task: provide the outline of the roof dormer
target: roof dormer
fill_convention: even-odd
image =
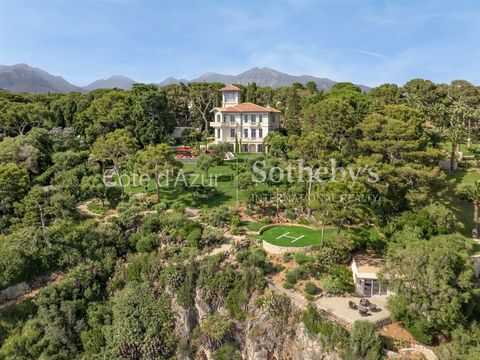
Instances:
[[[241,102],[241,91],[238,87],[231,85],[229,85],[219,90],[222,94],[222,107],[224,108],[237,105]]]

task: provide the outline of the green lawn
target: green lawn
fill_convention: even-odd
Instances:
[[[245,224],[241,224],[247,227],[245,228],[251,231],[257,231],[257,232],[263,227],[269,224],[262,222],[249,222]]]
[[[480,148],[480,143],[472,143],[470,147],[465,144],[461,144],[460,147],[460,151],[463,152],[464,155],[471,155],[472,153],[472,151],[471,150]],[[440,146],[441,149],[450,152],[451,150],[451,144],[447,142],[443,142]]]
[[[299,247],[317,245],[321,245],[321,231],[298,226],[286,225],[281,225],[270,228],[259,236],[264,240],[274,245],[289,247]],[[335,234],[335,230],[331,229],[324,230],[324,239],[330,239]]]
[[[242,201],[246,200],[247,192],[241,189],[237,189],[232,182],[236,172],[235,163],[241,164],[247,159],[253,157],[259,157],[261,154],[250,153],[252,154],[239,154],[238,159],[224,162],[222,166],[213,167],[209,169],[208,176],[194,164],[184,164],[182,169],[186,179],[190,184],[199,185],[210,185],[214,188],[211,196],[195,196],[192,191],[188,190],[183,187],[178,185],[181,181],[174,187],[175,178],[171,179],[169,187],[163,187],[160,192],[160,201],[165,201],[169,202],[178,201],[189,207],[204,208],[209,208],[222,205],[234,205],[237,201]],[[149,195],[156,195],[155,183],[152,179],[147,186],[126,186],[126,191],[131,194],[138,193],[145,193]]]

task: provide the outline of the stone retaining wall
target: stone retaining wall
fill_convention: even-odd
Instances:
[[[311,250],[311,246],[301,247],[286,247],[274,245],[263,240],[262,245],[265,251],[272,254],[280,254],[289,253],[302,252],[306,252]]]

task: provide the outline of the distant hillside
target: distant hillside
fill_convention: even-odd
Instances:
[[[236,83],[246,85],[254,82],[260,86],[264,86],[277,87],[286,85],[290,85],[296,82],[304,84],[310,81],[316,82],[318,88],[324,90],[330,89],[336,82],[327,78],[318,78],[313,76],[305,75],[296,76],[283,73],[273,69],[264,67],[264,68],[255,67],[237,75],[230,75],[208,72],[195,79],[191,80],[193,82],[219,82],[229,84]],[[174,78],[169,78],[158,84],[162,86],[173,83],[185,82],[185,80],[178,80]],[[369,87],[362,85],[357,85],[364,91],[370,91]]]
[[[72,85],[60,76],[56,76],[52,75],[47,72],[40,69],[32,67],[26,64],[15,64],[17,65],[8,66],[0,65],[0,88],[6,89],[15,92],[43,93],[52,92],[63,92],[82,91],[82,88]]]
[[[116,75],[105,79],[101,79],[93,82],[87,86],[82,89],[89,91],[101,88],[115,88],[127,90],[131,89],[133,84],[137,82],[130,78],[120,75]]]
[[[109,88],[130,89],[136,81],[130,78],[124,76],[118,75],[95,81],[84,87],[79,87],[70,83],[60,76],[54,76],[43,70],[24,64],[17,64],[9,66],[0,65],[0,88],[6,89],[15,92],[44,93],[51,92],[86,92],[100,88]],[[208,72],[195,79],[189,80],[170,77],[156,85],[163,86],[176,83],[201,82],[219,82],[227,84],[236,83],[246,85],[254,82],[259,86],[264,86],[277,87],[286,85],[290,85],[296,82],[304,84],[310,81],[315,82],[320,90],[329,90],[336,82],[327,78],[319,78],[307,75],[302,75],[298,76],[286,74],[270,68],[263,68],[255,67],[240,74],[236,75],[221,74],[212,72]],[[369,91],[370,87],[358,85],[364,91]]]

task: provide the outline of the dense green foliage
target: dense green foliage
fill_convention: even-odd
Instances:
[[[367,94],[351,83],[338,83],[329,91],[319,91],[313,83],[271,89],[251,84],[243,88],[246,101],[277,107],[281,112],[280,131],[269,134],[264,143],[271,154],[238,157],[235,162],[223,160],[228,145],[214,146],[200,156],[196,165],[177,162],[171,144],[201,146],[211,137],[212,108],[220,105],[219,83],[194,83],[164,86],[137,84],[130,91],[100,89],[84,94],[15,94],[0,90],[0,290],[54,270],[67,275],[40,290],[33,301],[20,302],[0,315],[0,359],[169,359],[181,353],[192,355],[200,348],[208,348],[214,359],[236,359],[241,355],[235,337],[239,323],[248,318],[252,296],[259,296],[262,310],[268,313],[278,333],[295,327],[293,308],[288,299],[265,290],[265,276],[280,271],[252,238],[245,244],[231,244],[234,255],[226,259],[225,255],[208,256],[208,251],[225,241],[225,232],[240,234],[244,220],[256,225],[286,220],[316,225],[324,235],[322,243],[308,254],[295,254],[295,267],[285,273],[285,287],[293,288],[299,280],[311,281],[302,288],[310,297],[318,293],[337,294],[354,291],[347,263],[356,251],[374,250],[385,256],[384,280],[393,293],[388,305],[394,319],[401,321],[416,339],[426,344],[444,338],[452,342],[442,347],[441,358],[478,358],[479,290],[470,256],[476,251],[463,234],[478,236],[478,140],[480,92],[476,86],[458,79],[449,84],[435,84],[427,80],[413,79],[402,87],[385,83]],[[356,323],[351,335],[325,322],[312,306],[301,317],[308,331],[348,359],[379,359],[382,344],[369,324]],[[207,316],[188,330],[188,337],[180,339],[175,312],[188,311],[202,299]],[[194,170],[205,177],[217,176],[220,184],[215,188],[194,182]],[[252,176],[255,163],[273,175],[259,185]],[[175,186],[154,181],[182,173],[184,180]],[[146,183],[134,184],[129,177],[139,171],[151,177]],[[170,137],[174,126],[190,127],[178,141]],[[199,204],[209,207],[196,216],[188,213]],[[448,160],[448,174],[438,168],[438,160]],[[311,166],[316,175],[308,178],[300,166]],[[275,170],[290,167],[292,181]],[[468,157],[460,160],[460,148]]]

